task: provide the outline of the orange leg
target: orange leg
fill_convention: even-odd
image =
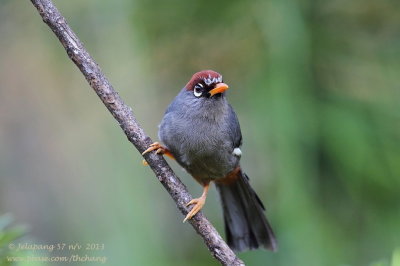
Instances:
[[[206,201],[207,194],[209,189],[209,183],[208,183],[204,185],[203,190],[201,197],[194,199],[193,199],[185,205],[188,206],[192,204],[195,204],[191,210],[187,215],[183,221],[184,222],[190,219],[201,210],[204,205]]]
[[[173,159],[175,159],[174,157],[168,149],[164,147],[159,143],[158,142],[154,142],[154,143],[150,145],[150,147],[143,152],[142,155],[144,155],[149,152],[156,150],[156,154],[165,155]],[[147,166],[149,164],[144,160],[143,159],[143,164]]]

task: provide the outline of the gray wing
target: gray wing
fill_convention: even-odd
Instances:
[[[229,128],[230,136],[234,146],[233,148],[236,148],[241,146],[242,144],[242,136],[239,122],[236,114],[230,104],[229,106],[229,113],[228,118],[229,122]]]

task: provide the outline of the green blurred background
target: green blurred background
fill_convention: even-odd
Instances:
[[[400,202],[400,2],[395,0],[269,1],[201,1],[121,0],[109,1],[87,0],[57,1],[55,3],[122,97],[133,109],[140,123],[153,139],[157,139],[157,126],[167,105],[195,72],[204,69],[212,69],[222,73],[230,88],[228,98],[238,114],[244,139],[242,165],[266,206],[280,245],[278,254],[262,250],[239,254],[248,265],[396,265],[392,261],[400,258]],[[29,1],[0,0],[0,215],[13,215],[16,224],[26,225],[28,229],[21,241],[36,243],[105,243],[105,250],[88,254],[107,256],[107,265],[218,265],[189,224],[182,224],[183,217],[148,167],[141,166],[142,158],[128,141],[114,120],[99,100]],[[218,197],[213,187],[204,212],[223,235],[223,222]],[[174,161],[170,163],[195,197],[201,193],[201,187],[179,168]]]

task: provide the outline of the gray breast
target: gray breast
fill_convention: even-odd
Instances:
[[[193,176],[198,179],[206,180],[211,179],[211,180],[224,177],[238,165],[240,157],[233,153],[235,148],[230,136],[231,132],[227,122],[229,107],[225,99],[219,99],[226,102],[218,102],[216,106],[208,106],[191,104],[190,106],[176,100],[171,105],[168,109],[160,125],[159,135],[160,139],[172,153],[175,157],[178,163],[188,171]],[[212,107],[212,113],[208,108]]]

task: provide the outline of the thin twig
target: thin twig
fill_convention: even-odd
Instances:
[[[50,27],[62,44],[71,60],[76,64],[86,79],[110,112],[117,121],[129,140],[137,149],[141,154],[152,142],[137,122],[130,107],[125,104],[104,75],[97,64],[86,50],[81,42],[68,25],[65,19],[50,0],[30,0],[37,9],[46,24]],[[158,179],[168,192],[183,215],[187,214],[190,209],[184,205],[192,199],[185,186],[175,174],[165,160],[160,156],[150,152],[145,158]],[[198,234],[203,238],[204,242],[214,257],[223,265],[245,265],[227,245],[217,231],[201,212],[200,212],[189,221]]]

